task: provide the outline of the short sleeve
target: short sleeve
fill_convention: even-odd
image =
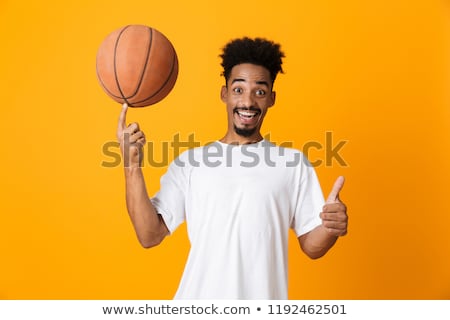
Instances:
[[[162,217],[171,234],[179,225],[185,221],[185,202],[188,183],[188,170],[187,163],[180,160],[179,157],[170,164],[166,173],[161,177],[160,184],[160,189],[151,200],[156,210]]]
[[[291,228],[295,231],[297,237],[307,233],[315,228],[322,223],[320,216],[319,216],[325,202],[321,187],[315,171],[312,166],[306,158],[302,156],[303,160],[300,167],[300,177],[298,178],[299,184],[295,193],[296,198],[295,200],[296,204],[295,208],[294,217],[291,224]]]

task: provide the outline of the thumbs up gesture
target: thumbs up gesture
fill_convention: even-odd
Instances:
[[[343,187],[345,179],[341,176],[337,178],[323,208],[323,212],[320,213],[320,217],[322,220],[322,225],[330,235],[337,236],[344,236],[347,232],[347,226],[348,222],[347,209],[344,203],[342,203],[339,197],[339,193]]]

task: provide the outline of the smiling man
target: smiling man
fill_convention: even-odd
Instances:
[[[275,98],[275,92],[271,91],[270,75],[268,70],[261,66],[248,63],[242,63],[234,67],[229,76],[230,78],[226,86],[222,87],[221,96],[222,100],[226,103],[228,115],[228,130],[226,135],[221,141],[227,143],[248,143],[262,140],[260,129],[263,120],[268,108],[274,104]]]
[[[145,136],[136,123],[126,125],[126,105],[120,116],[117,134],[123,154],[130,155],[129,167],[125,167],[127,208],[139,240],[144,247],[151,247],[159,244],[166,236],[175,231],[181,223],[186,222],[191,248],[175,299],[287,299],[287,279],[288,233],[291,228],[295,232],[303,252],[313,259],[323,256],[334,244],[338,237],[347,234],[347,209],[338,196],[343,184],[343,177],[338,178],[326,202],[324,198],[314,169],[300,151],[276,146],[262,137],[260,129],[269,108],[274,105],[276,96],[273,87],[277,74],[281,71],[283,54],[279,45],[264,39],[241,38],[231,41],[225,46],[221,55],[225,84],[221,89],[221,99],[226,105],[228,124],[226,133],[223,138],[209,145],[186,151],[171,163],[166,174],[162,177],[160,190],[152,199],[148,197],[140,163],[140,154],[145,143]]]

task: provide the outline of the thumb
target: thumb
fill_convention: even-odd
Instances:
[[[326,203],[335,203],[339,201],[339,193],[343,187],[345,179],[343,176],[339,176],[335,182],[331,191],[326,201]]]
[[[125,103],[122,105],[122,109],[119,117],[118,126],[118,132],[122,132],[126,127],[126,118],[128,106],[127,103]]]

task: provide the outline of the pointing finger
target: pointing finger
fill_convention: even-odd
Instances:
[[[126,127],[126,118],[128,107],[127,103],[125,103],[122,105],[122,109],[119,117],[118,126],[118,131],[123,131]]]

